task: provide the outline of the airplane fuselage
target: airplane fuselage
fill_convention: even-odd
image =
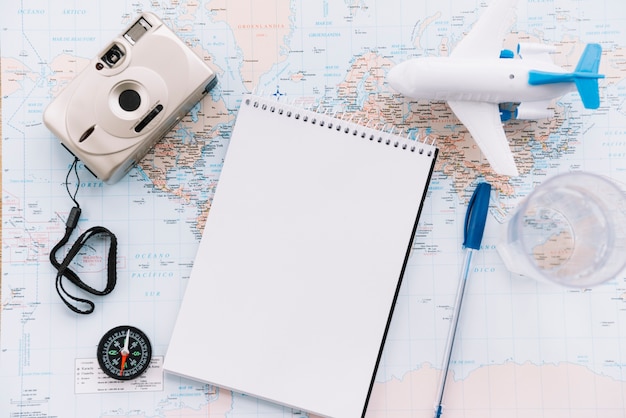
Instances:
[[[534,70],[565,74],[562,68],[553,64],[535,60],[509,59],[460,59],[441,57],[413,59],[400,64],[391,70],[389,78],[393,88],[406,96],[416,99],[455,101],[472,101],[494,103],[547,101],[576,90],[575,84],[571,82],[549,84],[536,86],[528,83],[529,71]]]

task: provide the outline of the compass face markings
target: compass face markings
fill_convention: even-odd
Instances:
[[[151,346],[148,337],[140,330],[131,326],[121,326],[113,328],[102,337],[98,346],[97,356],[100,367],[107,375],[115,379],[122,380],[128,380],[133,379],[139,376],[149,367],[152,354]]]

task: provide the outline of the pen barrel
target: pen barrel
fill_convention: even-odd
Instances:
[[[456,294],[453,312],[451,319],[451,324],[449,328],[446,347],[443,361],[436,406],[435,407],[435,418],[438,418],[442,412],[442,405],[444,392],[452,354],[463,300],[467,281],[470,272],[473,255],[475,250],[471,248],[467,248],[464,256],[463,267],[460,273],[459,282]]]

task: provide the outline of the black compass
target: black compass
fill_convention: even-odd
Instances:
[[[101,339],[98,346],[97,355],[98,361],[101,368],[107,375],[115,379],[122,380],[128,380],[133,379],[139,376],[149,367],[152,354],[151,344],[146,335],[140,330],[132,326],[118,326],[107,332]]]

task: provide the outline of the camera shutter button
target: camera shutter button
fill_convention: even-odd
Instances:
[[[122,109],[128,112],[136,111],[140,106],[141,102],[141,98],[138,92],[129,89],[122,92],[119,97],[119,104]]]

